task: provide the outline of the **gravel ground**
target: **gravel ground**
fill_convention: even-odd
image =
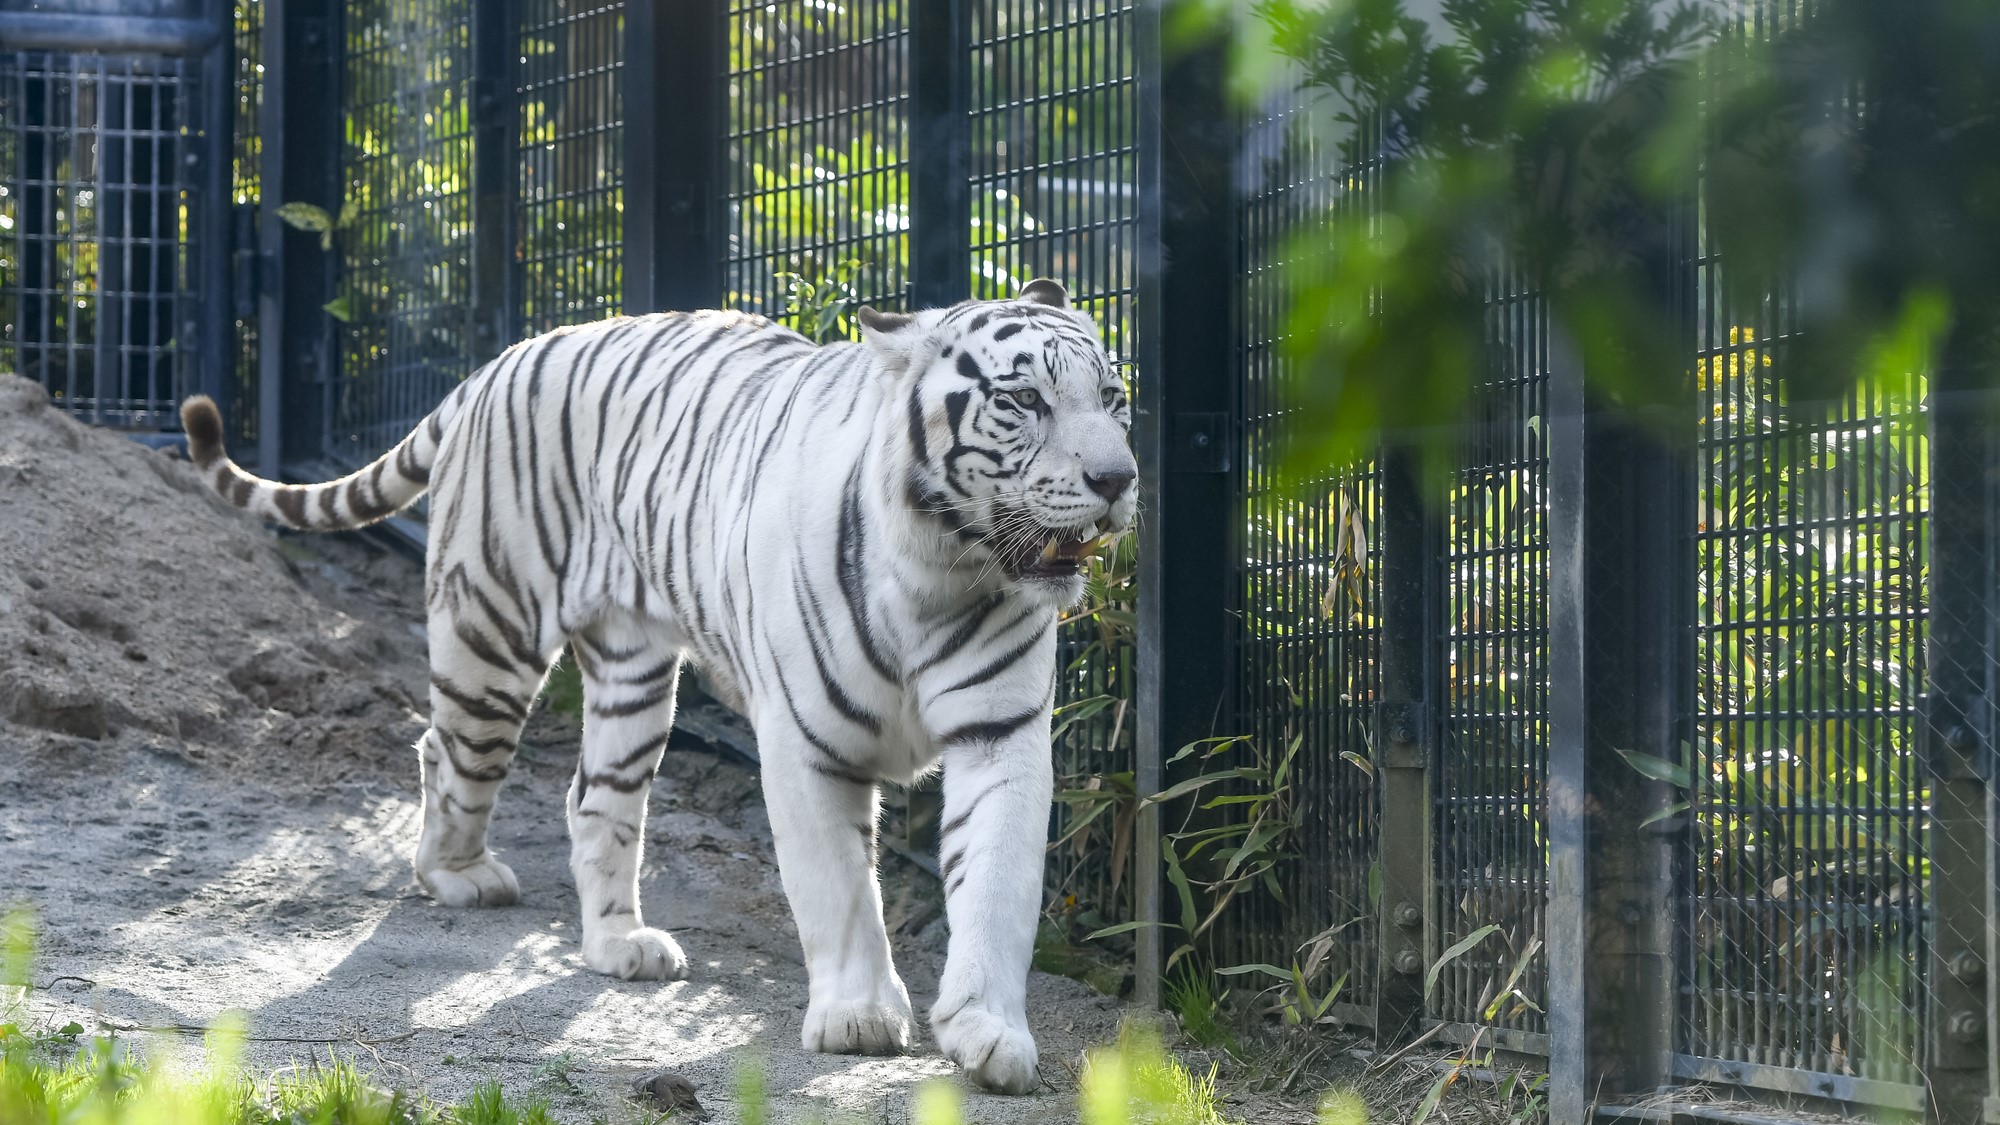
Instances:
[[[0,760],[17,759],[0,791],[0,895],[27,897],[44,929],[30,1006],[53,1025],[101,1020],[121,1028],[200,1028],[230,1008],[249,1014],[252,1064],[269,1068],[332,1054],[356,1060],[384,1083],[454,1099],[489,1077],[549,1098],[566,1119],[638,1117],[621,1095],[633,1078],[664,1067],[688,1077],[711,1110],[726,1106],[738,1067],[757,1064],[793,1121],[836,1109],[869,1121],[904,1121],[909,1093],[923,1080],[955,1073],[925,1040],[906,1058],[870,1059],[813,1055],[797,1048],[807,986],[752,774],[730,761],[695,749],[674,752],[658,786],[643,891],[649,918],[677,933],[696,970],[690,980],[665,984],[616,982],[582,968],[560,799],[568,768],[550,757],[516,770],[495,820],[496,845],[522,878],[524,904],[499,910],[455,911],[432,905],[408,875],[419,809],[404,785],[358,781],[291,789],[231,779],[175,755],[81,747],[26,756],[0,738]],[[968,1094],[971,1121],[1073,1122],[1074,1066],[1082,1048],[1116,1034],[1120,1006],[1072,981],[1036,974],[1029,1000],[1048,1084],[1042,1096],[1014,1099]],[[931,1000],[942,960],[932,934],[899,934],[898,963],[920,1008]],[[891,924],[926,917],[927,875],[890,873]]]

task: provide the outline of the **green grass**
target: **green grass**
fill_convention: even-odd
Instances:
[[[1193,1042],[1204,1047],[1230,1049],[1235,1046],[1235,1036],[1223,1021],[1221,1006],[1222,996],[1216,992],[1214,978],[1184,962],[1175,975],[1166,981],[1163,996],[1167,1007],[1179,1017],[1183,1033]]]
[[[1156,1034],[1141,1026],[1128,1027],[1113,1045],[1089,1052],[1079,1095],[1080,1125],[1229,1125],[1220,1112],[1215,1068],[1199,1076],[1163,1049]]]
[[[12,1125],[364,1125],[555,1125],[545,1100],[509,1096],[495,1083],[483,1084],[459,1105],[438,1105],[419,1094],[381,1090],[349,1062],[333,1061],[294,1067],[253,1080],[234,1065],[228,1033],[210,1035],[208,1065],[181,1069],[165,1051],[145,1059],[136,1058],[126,1042],[106,1037],[77,1043],[58,1034],[36,1033],[11,1023],[0,1025],[0,1121]]]
[[[235,1064],[241,1029],[223,1028],[209,1035],[207,1065],[181,1068],[167,1051],[140,1059],[127,1042],[107,1037],[86,1039],[70,1029],[39,1033],[10,1022],[0,1025],[0,1122],[17,1125],[555,1125],[556,1119],[544,1099],[516,1097],[489,1081],[457,1105],[439,1105],[420,1094],[380,1089],[348,1061],[312,1063],[252,1079]],[[1087,1057],[1079,1097],[1080,1125],[1231,1125],[1219,1107],[1214,1069],[1198,1075],[1165,1051],[1153,1033],[1133,1028]],[[786,1121],[772,1110],[762,1069],[748,1063],[738,1072],[735,1113],[718,1118],[746,1125],[778,1125]],[[934,1081],[919,1088],[914,1099],[914,1125],[964,1125],[962,1093],[950,1082]],[[1354,1119],[1335,1117],[1332,1125],[1346,1125]]]
[[[581,720],[584,708],[584,696],[581,675],[575,660],[571,657],[559,661],[551,671],[543,687],[543,695],[550,710]]]

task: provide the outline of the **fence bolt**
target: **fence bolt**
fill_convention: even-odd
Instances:
[[[1974,749],[1971,731],[1962,723],[1952,723],[1942,732],[1944,742],[1949,749],[1958,754],[1968,754]]]
[[[1983,982],[1985,969],[1983,961],[1973,950],[1960,950],[1950,958],[1947,967],[1951,976],[1960,983],[1969,986],[1976,986]]]
[[[1626,926],[1637,926],[1645,919],[1645,913],[1637,903],[1627,902],[1619,906],[1619,920]]]
[[[1422,922],[1422,914],[1419,908],[1413,903],[1405,902],[1397,906],[1394,915],[1394,919],[1397,925],[1407,929],[1414,929],[1420,926]]]
[[[1949,1038],[1962,1045],[1971,1045],[1980,1042],[1984,1036],[1985,1028],[1983,1014],[1972,1010],[1962,1010],[1951,1014],[1946,1029]]]
[[[1414,949],[1405,949],[1396,955],[1395,964],[1396,970],[1400,973],[1413,976],[1419,973],[1423,967],[1421,954]]]

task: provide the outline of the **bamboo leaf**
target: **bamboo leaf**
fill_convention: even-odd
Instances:
[[[1640,827],[1648,827],[1656,823],[1667,820],[1691,809],[1691,804],[1687,801],[1679,801],[1650,815],[1640,823]]]
[[[1461,957],[1501,929],[1497,924],[1489,924],[1474,931],[1447,949],[1431,966],[1427,973],[1425,985],[1425,996],[1429,997],[1435,988],[1436,982],[1444,967]]]
[[[1683,789],[1692,789],[1694,785],[1691,772],[1687,766],[1658,757],[1624,749],[1619,747],[1616,752],[1637,772],[1654,780],[1664,781]]]
[[[1496,1017],[1501,1000],[1514,993],[1515,987],[1536,953],[1543,946],[1540,938],[1532,938],[1517,959],[1509,975],[1493,1000],[1484,1011],[1485,1018],[1490,1022]]]
[[[1290,980],[1292,976],[1291,971],[1266,963],[1251,963],[1215,969],[1215,975],[1224,977],[1244,975],[1254,972],[1263,973],[1284,980]]]
[[[1165,803],[1223,781],[1235,779],[1233,772],[1225,772],[1204,775],[1187,779],[1172,786],[1167,789],[1146,798],[1146,802],[1154,804]]]
[[[1180,903],[1183,922],[1182,928],[1189,931],[1196,930],[1198,913],[1188,878],[1182,868],[1180,859],[1173,847],[1162,848],[1168,879],[1176,890]]]
[[[1208,752],[1203,757],[1212,756],[1243,740],[1240,736],[1224,736],[1198,740],[1184,745],[1167,760],[1169,764],[1179,761],[1196,751],[1207,748]]]
[[[1441,1075],[1430,1088],[1412,1116],[1411,1125],[1423,1125],[1436,1110],[1445,1092],[1455,1075],[1457,1070],[1451,1070]]]
[[[333,226],[333,220],[326,210],[316,205],[303,202],[288,202],[279,206],[276,212],[280,219],[295,229],[317,233],[328,232]]]

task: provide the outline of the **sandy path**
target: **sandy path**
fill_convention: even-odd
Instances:
[[[518,871],[526,900],[520,907],[472,912],[437,908],[412,885],[406,857],[414,847],[417,807],[401,784],[347,783],[302,794],[223,780],[212,768],[136,751],[111,764],[98,754],[16,756],[0,744],[0,759],[21,762],[0,781],[0,898],[25,897],[41,915],[44,935],[30,1004],[47,1019],[146,1026],[203,1025],[228,1008],[250,1014],[255,1064],[273,1067],[331,1050],[375,1072],[381,1082],[454,1098],[489,1076],[549,1097],[566,1119],[637,1117],[619,1095],[632,1078],[657,1067],[674,1067],[694,1082],[711,1111],[726,1108],[738,1066],[760,1060],[790,1120],[841,1110],[869,1121],[905,1121],[908,1095],[923,1079],[954,1074],[925,1034],[914,1055],[892,1059],[829,1058],[797,1048],[807,988],[764,821],[746,770],[700,751],[679,751],[657,785],[643,892],[649,919],[677,933],[696,970],[691,980],[665,984],[614,982],[582,968],[560,801],[567,763],[547,759],[516,771],[496,819],[496,848]],[[1115,1032],[1119,1006],[1071,981],[1036,974],[1029,1001],[1049,1089],[1034,1098],[969,1097],[970,1120],[996,1123],[1070,1120],[1077,1052]],[[899,935],[898,961],[918,1008],[929,1006],[942,961],[929,940]],[[922,882],[891,876],[891,920],[921,907]]]

